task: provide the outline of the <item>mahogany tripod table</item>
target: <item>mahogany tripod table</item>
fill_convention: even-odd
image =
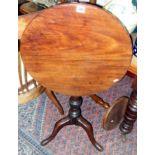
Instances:
[[[33,78],[37,80],[44,87],[63,94],[71,96],[69,101],[70,107],[68,115],[57,122],[51,135],[40,143],[45,145],[55,138],[60,129],[67,125],[72,125],[72,124],[80,126],[85,130],[91,142],[99,151],[103,150],[102,146],[95,141],[92,125],[82,116],[80,107],[82,103],[82,96],[96,94],[94,93],[100,92],[109,88],[122,78],[126,73],[131,62],[132,48],[131,40],[128,33],[116,17],[101,8],[89,4],[79,3],[70,3],[55,6],[55,7],[46,9],[42,11],[36,16],[31,21],[26,28],[21,38],[21,54],[26,68]]]

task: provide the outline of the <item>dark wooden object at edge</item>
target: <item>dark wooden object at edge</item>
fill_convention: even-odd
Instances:
[[[118,123],[119,124],[123,117],[125,113],[126,108],[128,103],[128,97],[124,96],[119,98],[112,103],[111,105],[95,94],[94,95],[90,95],[90,96],[95,102],[96,103],[100,105],[101,107],[106,109],[106,111],[103,117],[103,121],[102,125],[105,130],[111,130],[117,127]]]
[[[129,104],[128,104],[126,112],[124,118],[123,122],[120,125],[120,129],[123,134],[127,134],[131,132],[133,128],[135,122],[137,118],[137,78],[135,75],[133,85],[133,91],[130,97]]]
[[[68,116],[65,117],[61,119],[57,122],[56,123],[53,130],[52,134],[47,138],[42,141],[41,144],[42,146],[43,144],[43,146],[47,144],[52,140],[53,140],[61,128],[62,129],[64,126],[69,125],[74,125],[81,126],[86,132],[91,142],[95,147],[97,150],[102,151],[103,151],[103,149],[101,145],[97,143],[94,137],[93,128],[91,124],[92,123],[90,123],[84,118],[83,117],[81,114],[81,110],[80,106],[82,105],[82,101],[83,101],[82,97],[75,97],[71,96],[69,102],[70,106],[70,110],[69,111]]]

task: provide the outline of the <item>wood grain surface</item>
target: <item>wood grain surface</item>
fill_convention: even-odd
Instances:
[[[33,18],[40,12],[34,12],[36,13],[32,13],[28,15],[24,15],[18,16],[18,39],[20,40],[23,33],[25,29]]]
[[[36,16],[33,19],[26,28],[21,39],[21,52],[23,60],[28,72],[30,73],[32,77],[45,87],[54,91],[73,96],[77,96],[90,95],[107,89],[121,79],[125,74],[131,62],[132,48],[131,41],[128,33],[118,20],[116,17],[104,10],[93,5],[76,3],[69,4],[65,4],[56,6],[42,11]]]

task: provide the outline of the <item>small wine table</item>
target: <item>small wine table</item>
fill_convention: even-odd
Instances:
[[[56,92],[71,96],[69,101],[70,107],[68,115],[57,122],[51,135],[40,143],[45,145],[54,139],[60,129],[67,125],[72,125],[72,124],[80,126],[85,130],[91,142],[99,151],[103,150],[102,146],[95,141],[92,125],[82,116],[80,107],[82,103],[82,96],[91,95],[108,89],[123,77],[126,73],[129,66],[130,66],[132,53],[132,46],[130,37],[124,26],[120,23],[118,19],[110,13],[96,6],[82,3],[69,3],[67,4],[63,4],[43,10],[34,17],[28,25],[22,35],[21,40],[21,55],[26,68],[33,78],[46,88],[50,89]]]

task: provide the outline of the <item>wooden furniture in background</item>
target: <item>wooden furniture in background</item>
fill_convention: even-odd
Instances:
[[[126,112],[124,116],[124,119],[120,125],[120,129],[123,134],[129,134],[132,130],[135,122],[137,118],[137,57],[133,56],[132,63],[132,64],[129,69],[127,73],[127,75],[132,76],[130,77],[134,78],[132,87],[133,89],[132,93],[131,94],[129,102],[127,107]]]
[[[103,100],[103,99],[96,95],[91,95],[91,97],[95,102],[96,103],[100,105],[104,108],[106,109],[106,111],[103,117],[103,121],[102,125],[105,130],[111,130],[113,129],[119,124],[123,117],[125,113],[126,108],[128,103],[128,97],[125,96],[121,97],[114,101],[113,102],[111,105]]]
[[[127,73],[128,75],[133,77],[137,76],[137,57],[133,55],[130,67],[128,68],[128,72],[130,73]],[[132,74],[132,75],[131,76],[131,74]]]
[[[48,97],[57,108],[61,115],[62,114],[63,116],[64,112],[64,111],[61,105],[57,99],[53,91],[51,91],[47,89],[42,86],[35,80],[30,76],[29,75],[25,68],[21,58],[20,51],[18,51],[18,69],[19,83],[20,85],[18,89],[18,100],[19,104],[24,104],[28,102],[37,97],[45,91]]]
[[[133,87],[133,91],[130,98],[126,111],[123,122],[120,125],[120,129],[123,134],[127,134],[131,132],[133,128],[135,122],[137,118],[137,78],[134,79]]]
[[[92,144],[101,152],[103,148],[95,141],[92,125],[87,120],[82,117],[80,107],[82,103],[82,96],[87,95],[91,95],[109,88],[122,78],[126,73],[131,61],[132,47],[130,38],[128,33],[121,24],[118,19],[108,12],[92,5],[77,3],[70,3],[56,6],[42,11],[36,16],[35,16],[31,22],[26,28],[21,38],[21,53],[25,66],[32,76],[42,85],[49,90],[53,90],[60,93],[71,96],[69,103],[71,107],[67,116],[59,121],[57,122],[51,135],[40,144],[44,145],[51,141],[62,127],[73,124],[81,126],[85,129]]]
[[[22,4],[19,9],[20,13],[25,14],[32,13],[43,9],[44,8],[38,5],[33,2],[28,2],[23,4]]]
[[[36,12],[34,13],[29,14],[25,15],[22,15],[18,16],[18,40],[20,41],[22,35],[25,29],[33,18],[40,12]],[[20,44],[19,47],[20,49]]]
[[[26,70],[23,65],[20,54],[20,52],[18,52],[18,71],[19,81],[19,85],[20,85],[18,89],[18,100],[20,104],[26,103],[27,102],[31,100],[41,94],[45,89],[43,88],[44,87],[38,86],[37,82],[33,79],[28,79],[28,74]]]
[[[125,113],[127,105],[128,105],[128,99],[129,101],[128,97],[124,96],[117,99],[118,100],[113,101],[112,105],[108,108],[103,117],[103,124],[102,124],[104,129],[107,130],[111,130],[113,129],[119,124],[123,117]]]
[[[128,70],[127,75],[133,78],[134,80],[133,79],[133,84],[132,86],[133,90],[131,94],[130,98],[126,111],[124,118],[124,119],[120,125],[120,129],[123,134],[127,134],[131,132],[133,128],[135,122],[137,118],[137,57],[133,55],[131,64]],[[138,34],[134,33],[132,35],[131,33],[131,37],[134,45],[137,35]]]

